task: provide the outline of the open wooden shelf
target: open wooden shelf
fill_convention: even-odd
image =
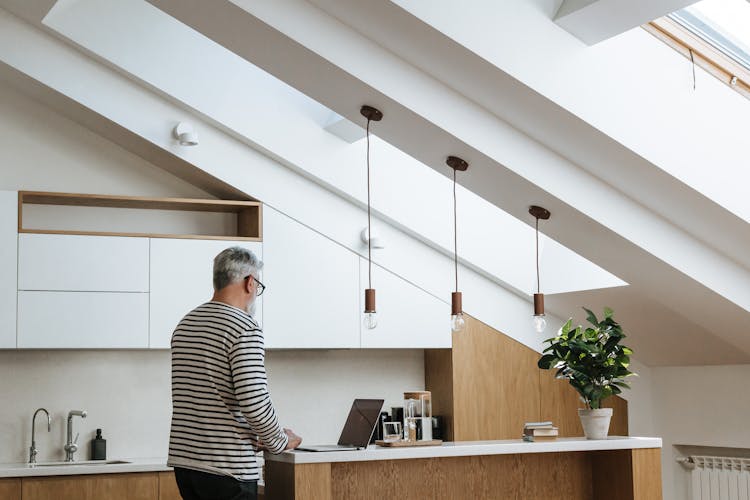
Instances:
[[[18,233],[93,235],[106,236],[133,236],[140,237],[258,241],[262,241],[262,203],[258,201],[146,197],[43,192],[19,191],[18,204]],[[47,229],[36,229],[24,227],[23,218],[23,205],[41,205],[131,209],[225,213],[233,213],[237,215],[236,235],[171,234],[167,233],[100,231],[90,231]]]

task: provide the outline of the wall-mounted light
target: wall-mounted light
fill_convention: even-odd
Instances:
[[[536,253],[536,265],[537,291],[534,295],[534,309],[533,324],[536,332],[541,333],[546,329],[546,323],[544,305],[544,296],[540,291],[539,251],[539,219],[546,220],[550,218],[550,212],[545,208],[537,206],[530,206],[529,213],[535,217],[535,231]]]
[[[360,113],[367,119],[366,132],[367,147],[366,152],[367,180],[367,206],[368,222],[367,226],[368,262],[368,287],[365,291],[365,298],[364,317],[363,324],[366,329],[374,329],[377,325],[377,319],[375,295],[375,289],[372,288],[372,264],[371,253],[373,244],[371,218],[371,199],[370,166],[370,125],[371,121],[380,121],[383,117],[382,112],[370,106],[365,105],[361,107]]]
[[[178,140],[179,144],[183,146],[195,146],[199,143],[197,134],[194,130],[193,126],[186,122],[179,122],[173,130],[173,134],[174,138]]]
[[[360,238],[363,243],[366,244],[370,243],[373,249],[385,249],[385,240],[381,237],[376,228],[365,227],[360,234]]]
[[[446,159],[446,163],[453,169],[453,214],[454,236],[454,260],[455,282],[455,290],[451,295],[451,330],[455,333],[459,333],[463,331],[465,327],[465,320],[462,309],[462,294],[458,289],[458,260],[457,243],[458,239],[457,232],[457,208],[456,185],[456,175],[458,171],[466,171],[468,168],[468,163],[462,159],[454,156],[450,156]]]

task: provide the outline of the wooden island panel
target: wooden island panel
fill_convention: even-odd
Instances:
[[[297,464],[273,461],[266,461],[266,499],[271,500],[369,500],[373,498],[407,498],[411,500],[431,500],[441,498],[457,498],[539,500],[554,498],[558,500],[661,500],[661,483],[660,448],[649,449],[508,454],[342,462],[310,464]]]

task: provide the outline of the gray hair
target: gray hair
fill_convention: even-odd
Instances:
[[[215,290],[221,290],[227,286],[242,280],[249,275],[256,275],[259,270],[263,268],[263,262],[250,250],[237,246],[225,249],[215,257],[213,268],[213,285]]]

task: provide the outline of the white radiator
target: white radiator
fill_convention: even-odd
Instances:
[[[701,456],[690,456],[685,462],[692,468],[691,475],[691,486],[692,500],[750,500],[750,459],[725,457]]]

